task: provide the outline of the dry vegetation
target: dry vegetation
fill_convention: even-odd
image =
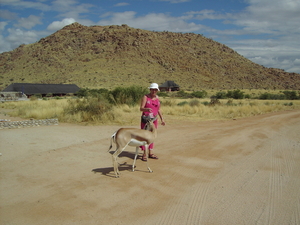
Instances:
[[[196,120],[200,121],[205,120],[221,120],[234,119],[258,115],[273,112],[296,109],[300,109],[300,100],[248,100],[250,99],[236,100],[228,99],[220,100],[220,104],[210,105],[210,99],[191,99],[187,100],[171,98],[162,98],[162,111],[169,124],[176,123],[183,120]],[[35,119],[58,118],[60,122],[65,122],[86,124],[107,124],[130,125],[138,125],[140,116],[139,105],[129,106],[126,104],[112,106],[109,110],[101,113],[92,113],[89,111],[83,111],[75,113],[70,113],[70,105],[83,100],[73,99],[54,99],[50,100],[40,100],[16,102],[10,102],[2,103],[1,108],[10,109],[9,116],[20,117],[26,119],[33,118]]]
[[[168,80],[173,80],[180,85],[182,90],[223,89],[262,89],[277,90],[281,89],[300,90],[300,74],[288,73],[280,69],[266,68],[250,61],[228,47],[203,36],[192,33],[155,32],[132,28],[126,25],[118,26],[94,26],[88,27],[74,23],[41,40],[34,44],[22,45],[13,51],[0,54],[0,90],[12,83],[74,83],[80,87],[99,88],[111,89],[120,86],[140,85],[146,87],[150,82],[162,83]]]

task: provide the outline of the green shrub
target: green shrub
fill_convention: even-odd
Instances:
[[[77,93],[76,91],[76,95],[79,97],[88,97],[89,93],[89,89],[87,88],[81,88]]]
[[[228,92],[227,90],[227,93],[223,91],[217,92],[215,96],[213,96],[214,98],[219,99],[227,99],[225,98],[239,99],[250,98],[250,97],[249,93],[246,97],[244,94],[245,93],[240,90],[232,90],[234,91],[229,90]]]
[[[226,92],[222,91],[219,92],[218,91],[214,97],[218,99],[223,99],[227,98]]]
[[[175,95],[176,97],[183,98],[191,98],[192,96],[192,95],[182,90],[180,91],[178,91]]]
[[[244,98],[245,97],[247,99],[251,99],[251,95],[249,94],[245,94]]]
[[[165,92],[159,92],[158,96],[159,95],[161,97],[169,97],[169,94]]]
[[[143,95],[145,95],[148,91],[148,89],[137,86],[133,86],[129,87],[118,87],[111,91],[102,88],[100,89],[95,89],[83,88],[81,89],[76,93],[78,97],[82,98],[86,98],[90,97],[95,98],[101,98],[99,97],[106,99],[109,103],[114,104],[123,104],[134,105],[140,102],[141,99]]]
[[[101,97],[97,98],[93,97],[87,97],[89,98],[75,99],[70,99],[68,100],[68,104],[64,109],[64,113],[67,114],[73,115],[78,114],[85,115],[84,120],[84,121],[88,121],[92,118],[101,120],[100,119],[103,114],[108,112],[112,109],[112,105],[108,103],[108,102],[105,98]]]
[[[258,98],[262,100],[283,100],[285,99],[285,95],[281,94],[271,94],[266,92],[262,94],[258,97]]]
[[[203,101],[205,102],[200,103],[206,106],[207,106],[211,103],[207,101]]]
[[[140,103],[141,99],[145,94],[149,92],[147,88],[144,88],[136,86],[132,86],[127,88],[122,87],[118,87],[109,93],[109,95],[108,99],[110,103],[115,104],[120,104],[135,105]]]
[[[295,100],[300,99],[299,96],[298,97],[296,91],[283,91],[284,96],[285,94],[285,99],[290,100]]]
[[[33,95],[37,98],[42,98],[42,95],[40,94],[35,94]]]
[[[239,99],[243,99],[244,97],[244,92],[243,92],[239,90],[236,90],[232,91],[227,91],[226,97],[228,98]]]
[[[177,104],[179,106],[183,106],[190,103],[186,102],[188,101],[184,101]]]
[[[204,91],[196,91],[191,94],[192,97],[199,98],[205,98],[207,96],[207,92],[203,90]]]
[[[91,89],[88,91],[88,95],[92,97],[98,97],[102,96],[107,99],[109,94],[109,90],[102,88],[100,89]]]

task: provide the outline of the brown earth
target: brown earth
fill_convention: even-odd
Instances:
[[[138,159],[136,171],[131,173],[134,148],[129,148],[119,157],[121,178],[113,178],[111,155],[107,152],[110,136],[118,127],[114,126],[83,126],[67,124],[61,124],[57,126],[27,128],[6,130],[0,130],[1,146],[0,224],[65,224],[162,224],[166,225],[181,224],[227,225],[254,224],[300,224],[300,110],[279,112],[242,119],[226,121],[188,122],[174,125],[160,126],[156,146],[156,153],[160,158],[156,160],[151,159],[149,163],[154,172],[147,172],[146,163]]]

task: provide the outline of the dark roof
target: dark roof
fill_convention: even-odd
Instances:
[[[166,88],[173,87],[179,87],[179,85],[178,85],[173,81],[166,81],[166,82],[160,85],[159,87],[168,87]]]
[[[76,93],[80,89],[77,85],[73,84],[41,84],[23,83],[13,83],[4,89],[3,92],[21,92],[27,94],[25,95],[42,94],[46,94],[50,93],[55,94],[61,94]]]

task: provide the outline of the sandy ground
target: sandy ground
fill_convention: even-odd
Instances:
[[[110,136],[119,126],[82,126],[67,124],[55,126],[0,130],[1,146],[0,225],[21,224],[52,224],[155,224],[172,225],[176,224],[231,225],[251,224],[266,225],[291,225],[300,224],[300,110],[295,110],[227,121],[190,122],[159,127],[155,153],[159,156],[159,160],[148,160],[153,173],[148,173],[145,162],[138,160],[136,171],[131,171],[134,153],[134,148],[130,147],[119,157],[121,178],[114,178],[111,156],[108,151]]]

